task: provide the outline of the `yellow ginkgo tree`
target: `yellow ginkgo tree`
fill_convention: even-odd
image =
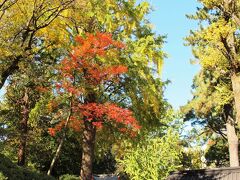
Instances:
[[[190,36],[186,38],[188,45],[192,46],[193,52],[202,69],[200,75],[206,74],[200,77],[204,82],[198,84],[197,88],[198,94],[193,101],[202,101],[202,105],[198,104],[202,107],[199,109],[210,109],[204,106],[210,103],[212,108],[220,107],[222,113],[226,115],[226,111],[230,112],[234,109],[233,114],[227,113],[230,119],[226,119],[227,134],[228,138],[230,157],[230,166],[239,166],[238,153],[238,138],[236,132],[236,122],[240,127],[240,51],[240,45],[239,47],[240,40],[239,35],[240,21],[240,1],[236,0],[199,0],[202,6],[195,15],[188,16],[191,18],[200,21],[199,29],[191,32]],[[203,91],[206,93],[212,95],[205,96],[199,92],[202,92],[201,88],[210,86],[214,88],[212,93],[210,89]],[[211,99],[214,93],[218,98]],[[229,103],[231,108],[228,110],[226,108]]]

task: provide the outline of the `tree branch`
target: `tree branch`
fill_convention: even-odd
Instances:
[[[0,89],[2,88],[5,83],[6,79],[15,72],[15,71],[19,69],[18,64],[22,57],[21,55],[19,56],[17,56],[14,60],[9,67],[2,72],[1,71],[0,85]]]

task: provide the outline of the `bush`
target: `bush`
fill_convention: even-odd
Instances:
[[[3,175],[1,171],[0,174],[0,179],[3,180],[7,180],[8,178]]]
[[[2,179],[17,180],[55,180],[55,178],[46,175],[31,171],[25,168],[20,167],[15,164],[11,162],[11,160],[4,156],[5,155],[0,154],[0,178]]]
[[[79,180],[79,177],[74,175],[64,174],[66,175],[62,175],[59,179],[60,180]]]
[[[180,165],[181,148],[179,148],[179,136],[170,129],[169,129],[167,133],[161,138],[157,137],[144,139],[136,146],[128,147],[128,150],[124,154],[122,159],[117,159],[119,167],[119,171],[125,172],[129,177],[131,179],[143,180],[147,179],[158,180],[165,180],[170,172],[179,169]]]

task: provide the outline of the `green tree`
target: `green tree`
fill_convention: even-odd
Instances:
[[[239,40],[238,30],[239,28],[239,1],[227,1],[223,0],[219,1],[211,0],[204,0],[200,2],[202,6],[195,15],[189,16],[189,17],[200,21],[200,30],[192,31],[190,36],[186,38],[189,44],[187,44],[192,46],[194,55],[199,61],[203,69],[201,73],[205,74],[202,85],[199,83],[198,97],[199,105],[203,111],[206,110],[211,113],[207,117],[216,116],[215,112],[219,118],[226,122],[230,156],[230,166],[239,166],[238,153],[238,139],[235,128],[235,120],[239,125],[240,119],[240,108],[239,96],[240,88],[238,87],[239,83]],[[219,99],[215,100],[216,96],[224,99]],[[214,89],[208,92],[207,88]],[[208,98],[204,100],[204,97],[201,100],[201,96]],[[215,108],[212,112],[208,110]],[[199,92],[206,92],[202,95]],[[210,92],[210,97],[204,95],[209,95]],[[235,105],[232,106],[232,101]],[[235,111],[233,112],[233,107]]]
[[[161,124],[160,120],[164,115],[165,106],[162,97],[162,90],[163,84],[159,78],[157,79],[153,77],[154,69],[151,67],[149,67],[149,62],[157,63],[157,68],[160,69],[163,61],[162,61],[164,54],[161,50],[162,44],[162,37],[158,37],[151,33],[151,29],[146,25],[138,27],[136,33],[134,30],[133,35],[136,36],[135,40],[127,39],[125,38],[124,41],[127,45],[126,49],[123,53],[123,56],[118,60],[129,68],[127,75],[124,80],[120,83],[120,87],[115,88],[113,87],[109,89],[110,96],[106,94],[102,97],[121,104],[126,107],[130,106],[137,116],[141,116],[141,125],[144,125],[144,130],[149,132],[150,128],[156,127]],[[117,36],[116,37],[120,38],[126,37],[125,32],[118,34],[113,34]],[[148,7],[146,4],[136,7]],[[115,63],[119,63],[117,60]]]
[[[69,48],[72,44],[73,37],[78,34],[84,34],[87,32],[109,32],[113,34],[113,38],[123,41],[126,45],[126,48],[119,59],[114,59],[115,63],[123,62],[123,65],[129,67],[127,75],[120,86],[110,90],[111,98],[106,93],[103,98],[109,99],[126,108],[130,108],[141,122],[143,134],[158,128],[163,124],[161,121],[165,114],[167,107],[163,98],[163,89],[164,83],[158,78],[154,78],[154,74],[160,71],[162,66],[164,54],[162,51],[163,37],[155,35],[145,17],[150,10],[149,4],[145,2],[138,4],[133,0],[129,1],[117,0],[101,1],[97,0],[89,1],[53,1],[33,1],[20,0],[16,1],[3,1],[0,9],[2,14],[0,21],[1,28],[0,49],[1,56],[0,61],[1,82],[0,85],[2,87],[5,81],[9,78],[9,84],[5,84],[9,90],[6,95],[7,98],[11,92],[18,93],[13,91],[14,87],[11,83],[20,83],[19,93],[23,93],[23,87],[27,84],[33,82],[34,85],[30,87],[30,92],[37,96],[29,98],[32,104],[27,115],[31,119],[27,121],[33,123],[29,127],[31,130],[32,139],[29,143],[29,152],[34,153],[28,156],[31,163],[37,162],[36,167],[46,166],[46,163],[35,159],[40,156],[34,150],[33,142],[37,140],[43,143],[37,147],[45,149],[48,143],[51,144],[51,149],[46,149],[45,153],[53,155],[53,150],[58,142],[58,137],[51,141],[46,134],[47,122],[51,119],[51,122],[58,120],[57,113],[47,114],[44,106],[40,106],[45,97],[34,89],[36,85],[44,88],[46,84],[48,85],[56,80],[55,71],[53,70],[59,61],[68,54]],[[16,129],[16,125],[21,119],[21,111],[12,110],[12,114],[5,115],[3,128],[7,124],[8,129]],[[117,140],[111,137],[107,134],[102,133],[97,140],[97,145],[106,150]],[[36,83],[38,80],[38,76],[31,75],[32,71],[41,74],[44,78],[43,83]],[[3,103],[4,109],[19,108],[10,106],[10,102],[6,98]],[[37,70],[25,68],[36,65]],[[108,137],[108,141],[102,141],[103,137]],[[12,123],[14,121],[8,121],[10,118],[15,120],[16,124]],[[41,71],[41,67],[45,67],[45,71]],[[12,94],[12,98],[20,98]],[[55,97],[47,97],[48,100]],[[50,74],[51,80],[47,79]],[[41,54],[45,54],[44,59]],[[24,76],[23,80],[19,78]],[[149,65],[152,62],[153,66]]]

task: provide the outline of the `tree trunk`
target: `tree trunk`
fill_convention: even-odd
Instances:
[[[238,149],[238,138],[235,131],[235,127],[230,123],[232,122],[227,122],[226,124],[227,130],[227,134],[229,149],[230,163],[230,167],[234,167],[239,166],[239,162]]]
[[[232,106],[230,105],[225,105],[224,110],[226,119],[226,123],[227,135],[228,145],[230,161],[230,167],[234,167],[239,166],[238,146],[238,137],[236,133],[235,125],[235,121],[232,119],[231,115],[232,110]]]
[[[94,125],[90,122],[86,120],[84,122],[83,138],[83,142],[82,147],[83,148],[82,161],[80,173],[80,176],[82,180],[91,180],[92,178],[92,167],[94,155],[94,147],[95,141],[96,129]]]
[[[26,161],[26,149],[27,139],[28,127],[29,109],[28,94],[26,89],[23,99],[22,119],[20,122],[19,131],[20,129],[20,142],[18,152],[18,165],[20,166],[24,166]]]
[[[236,116],[236,120],[238,124],[239,128],[240,126],[240,75],[238,75],[235,73],[234,73],[231,78],[232,83],[232,87],[233,91],[235,104]]]

